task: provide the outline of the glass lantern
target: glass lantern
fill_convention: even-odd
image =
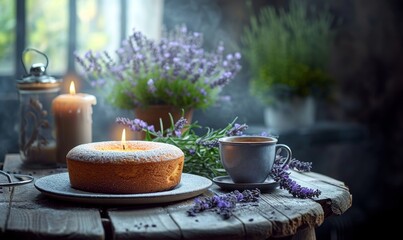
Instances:
[[[35,167],[52,166],[56,165],[56,145],[53,118],[51,111],[52,100],[60,93],[61,80],[47,75],[46,70],[49,62],[47,56],[43,53],[37,50],[30,48],[26,48],[23,53],[21,60],[26,72],[22,79],[17,80],[17,86],[19,94],[20,110],[19,141],[19,148],[20,156],[24,164],[30,167]],[[24,55],[31,51],[40,55],[46,60],[46,63],[33,63],[28,74],[24,61]]]

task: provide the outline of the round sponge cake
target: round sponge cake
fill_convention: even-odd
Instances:
[[[183,151],[174,145],[163,143],[147,141],[127,141],[124,150],[120,141],[107,141],[103,142],[89,143],[79,145],[70,150],[66,156],[67,165],[69,176],[71,186],[76,189],[92,192],[122,194],[159,192],[172,189],[178,185],[181,179],[184,161],[184,155]]]

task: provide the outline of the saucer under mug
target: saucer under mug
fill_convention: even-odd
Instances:
[[[212,179],[214,183],[218,185],[221,188],[227,190],[240,190],[238,191],[246,190],[250,190],[258,188],[261,191],[267,192],[276,189],[279,185],[280,184],[270,177],[265,180],[264,182],[260,183],[234,183],[230,176],[226,175],[228,176],[219,176]]]

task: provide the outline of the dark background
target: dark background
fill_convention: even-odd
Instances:
[[[325,174],[345,182],[353,195],[353,206],[342,216],[328,219],[318,230],[317,235],[318,239],[357,239],[364,233],[373,234],[377,231],[383,239],[398,233],[399,225],[387,216],[398,216],[402,213],[403,193],[403,113],[401,105],[403,98],[403,18],[401,14],[403,2],[398,0],[352,0],[326,1],[312,0],[311,3],[321,5],[326,2],[336,19],[334,27],[337,33],[333,47],[330,71],[337,81],[337,85],[333,90],[333,100],[318,102],[317,118],[318,124],[308,129],[298,129],[280,135],[280,141],[291,146],[295,157],[302,161],[313,161],[313,171]],[[186,22],[193,28],[204,32],[211,42],[216,38],[224,39],[225,43],[239,42],[243,29],[248,23],[249,10],[245,1],[213,1],[182,1],[166,1],[166,9],[165,23],[172,24]],[[241,74],[224,91],[233,97],[232,104],[203,112],[196,112],[195,117],[200,122],[218,127],[238,116],[238,122],[246,122],[250,127],[250,131],[261,129],[263,118],[262,106],[247,92],[248,73],[247,65],[243,64],[244,68]],[[253,12],[257,13],[260,7],[267,5],[282,7],[287,5],[288,1],[252,1]]]
[[[337,34],[333,47],[330,72],[337,81],[332,93],[333,100],[317,102],[317,124],[310,128],[280,133],[280,142],[288,144],[293,150],[295,157],[302,161],[313,161],[313,171],[331,176],[346,183],[353,195],[353,206],[341,216],[329,218],[317,230],[317,239],[356,239],[365,233],[370,234],[380,233],[385,239],[399,233],[399,222],[391,220],[390,216],[398,217],[403,211],[401,204],[403,199],[403,113],[400,103],[403,99],[403,17],[401,13],[403,6],[402,0],[310,0],[311,3],[321,5],[326,1],[336,19],[335,27]],[[280,7],[288,5],[286,0],[252,0],[252,9],[248,8],[246,0],[166,0],[164,7],[164,24],[169,27],[178,24],[186,23],[190,30],[203,32],[207,46],[213,46],[217,41],[223,40],[228,51],[239,51],[242,47],[239,41],[252,13],[257,13],[261,7],[268,5]],[[249,133],[268,129],[263,128],[263,107],[247,90],[249,76],[247,65],[243,63],[243,70],[224,90],[224,94],[232,96],[232,102],[202,111],[197,109],[193,118],[202,125],[217,128],[223,127],[237,117],[237,122],[249,124]],[[18,118],[16,109],[18,101],[15,95],[0,93],[4,95],[0,99],[0,159],[4,159],[5,153],[18,153]],[[94,130],[93,137],[95,141],[110,139],[110,133],[99,129],[108,129],[117,116],[133,117],[132,112],[115,110],[98,97],[98,104],[93,108]],[[11,80],[6,85],[14,84]]]
[[[317,101],[317,124],[310,128],[280,133],[280,141],[291,146],[295,157],[302,161],[312,161],[314,171],[325,174],[345,182],[353,196],[353,206],[342,216],[327,219],[317,231],[317,239],[357,239],[365,233],[373,234],[377,232],[387,239],[398,232],[398,223],[388,220],[388,216],[399,216],[403,209],[401,205],[403,198],[403,134],[403,112],[400,105],[403,99],[403,21],[401,13],[403,6],[402,1],[394,0],[379,1],[375,0],[348,0],[330,1],[310,0],[320,8],[326,2],[335,18],[334,27],[336,34],[331,56],[330,72],[337,82],[330,101]],[[208,38],[206,44],[222,40],[226,43],[227,49],[243,48],[239,41],[249,21],[250,14],[258,13],[260,8],[267,5],[278,7],[286,7],[289,1],[251,1],[252,9],[248,8],[247,1],[222,0],[218,1],[185,1],[175,0],[166,2],[164,23],[169,26],[186,22],[191,29],[203,32]],[[233,100],[230,104],[220,106],[204,111],[197,111],[194,118],[202,124],[218,128],[238,116],[238,122],[249,124],[251,133],[263,129],[263,107],[248,93],[248,65],[244,64],[243,72],[225,89],[224,94],[230,95]]]

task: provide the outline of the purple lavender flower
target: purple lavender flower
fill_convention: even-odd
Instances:
[[[243,125],[235,123],[233,128],[232,128],[225,134],[228,136],[239,136],[243,134],[243,132],[249,127],[245,124],[241,124]]]
[[[144,129],[147,129],[148,128],[148,124],[144,121],[140,119],[137,119],[137,118],[132,121],[131,129],[135,131],[140,131]]]
[[[174,132],[176,137],[180,137],[182,133],[182,130],[187,123],[187,120],[183,117],[182,117],[175,123],[174,128]]]
[[[147,128],[147,130],[151,132],[155,132],[155,130],[154,125],[148,125]]]
[[[116,123],[128,126],[130,125],[132,121],[130,119],[122,117],[117,117],[116,119]]]
[[[195,143],[205,147],[210,148],[217,148],[219,145],[218,139],[213,139],[215,140],[201,140]]]
[[[224,194],[219,195],[217,194],[211,197],[207,197],[203,199],[197,198],[194,200],[194,204],[191,208],[187,210],[188,216],[196,216],[197,213],[203,212],[208,210],[213,211],[220,215],[225,219],[229,219],[233,214],[236,210],[237,206],[241,203],[255,203],[259,201],[260,195],[260,189],[255,189],[253,190],[244,190],[242,193],[237,190]]]
[[[116,120],[117,123],[120,124],[124,125],[128,127],[133,131],[141,131],[145,130],[154,131],[154,126],[148,126],[148,124],[144,121],[140,119],[137,119],[131,120],[127,118],[119,117],[117,117]]]
[[[309,198],[318,197],[321,193],[321,191],[317,189],[312,189],[305,187],[303,187],[289,177],[290,173],[286,171],[289,168],[282,168],[278,163],[277,165],[275,161],[275,164],[272,170],[271,175],[275,181],[279,183],[280,187],[280,188],[288,190],[289,193],[295,197],[302,198]],[[277,157],[276,162],[278,158]]]
[[[97,89],[104,91],[113,105],[124,109],[132,109],[138,106],[145,106],[156,103],[165,103],[184,108],[205,108],[217,102],[219,98],[216,89],[221,89],[231,81],[240,70],[239,61],[241,57],[239,53],[231,53],[224,55],[224,45],[221,41],[215,51],[209,51],[203,48],[203,33],[189,31],[185,25],[175,27],[169,31],[164,29],[160,42],[149,39],[140,32],[135,30],[127,39],[126,38],[115,52],[117,58],[115,59],[107,52],[95,53],[88,51],[82,57],[75,53],[75,59],[83,68],[88,76],[94,79],[102,78],[107,80],[105,87]],[[157,82],[166,82],[170,84],[154,84]],[[123,89],[133,94],[128,95]],[[125,94],[123,99],[119,94]]]
[[[154,84],[154,80],[153,79],[149,79],[147,82],[148,87],[148,91],[151,93],[155,93],[157,90],[157,89]]]
[[[309,172],[311,170],[312,166],[312,162],[302,162],[296,159],[292,159],[289,164],[289,168],[291,169],[295,169],[299,171],[305,172]]]
[[[207,95],[207,91],[203,88],[202,88],[199,90],[202,95],[205,96]]]
[[[191,155],[194,155],[196,152],[196,150],[192,148],[193,149],[188,149],[188,153]]]

